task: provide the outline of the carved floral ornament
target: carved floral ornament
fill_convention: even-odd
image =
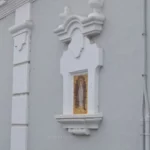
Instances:
[[[63,77],[64,84],[63,89],[63,114],[55,116],[56,120],[63,125],[63,128],[67,129],[69,133],[76,135],[90,135],[90,131],[93,129],[98,129],[103,117],[101,112],[99,111],[98,84],[99,75],[100,69],[103,65],[103,49],[98,47],[97,47],[96,43],[91,44],[90,39],[100,34],[103,28],[105,17],[102,11],[103,6],[104,2],[103,0],[89,0],[89,4],[93,11],[87,16],[82,16],[76,15],[72,13],[69,7],[64,7],[64,12],[60,14],[60,18],[63,20],[63,24],[59,25],[58,28],[54,31],[62,42],[68,45],[68,50],[64,52],[61,58],[60,63],[60,72]]]

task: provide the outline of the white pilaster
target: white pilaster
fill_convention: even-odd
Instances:
[[[13,77],[12,104],[12,119],[11,124],[12,122],[11,129],[11,149],[9,150],[27,150],[27,144],[28,122],[28,99],[30,92],[29,88],[30,58],[30,46],[32,25],[31,16],[31,3],[26,3],[26,4],[22,6],[16,10],[15,19],[15,25],[10,28],[9,30],[13,37],[14,41],[14,48],[13,69]]]

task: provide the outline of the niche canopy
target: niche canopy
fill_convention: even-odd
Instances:
[[[60,40],[61,41],[65,43],[69,42],[71,41],[72,33],[75,28],[79,28],[82,34],[87,37],[90,37],[98,35],[101,33],[105,18],[105,16],[101,13],[102,5],[103,7],[103,2],[98,0],[90,0],[89,3],[93,10],[93,12],[88,15],[88,17],[81,16],[73,14],[72,13],[68,7],[65,7],[64,9],[64,13],[60,14],[60,18],[63,19],[64,23],[58,27],[55,31],[55,32],[58,36]]]
[[[98,87],[99,79],[100,69],[103,65],[103,49],[98,47],[97,47],[96,43],[90,41],[102,32],[105,16],[102,14],[103,0],[89,0],[89,4],[93,11],[86,17],[73,14],[68,7],[65,6],[64,13],[60,14],[61,19],[63,20],[63,24],[59,25],[57,29],[54,31],[63,43],[67,44],[68,48],[63,54],[60,61],[60,72],[63,77],[63,114],[55,116],[57,121],[62,124],[65,129],[69,132],[75,135],[90,135],[90,129],[99,129],[99,124],[102,119],[102,114],[99,110],[99,97],[98,99],[99,91]]]

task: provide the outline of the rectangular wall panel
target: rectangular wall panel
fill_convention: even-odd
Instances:
[[[28,95],[24,95],[18,96],[19,95],[15,96],[14,96],[12,100],[12,124],[22,124],[20,125],[24,124],[28,124]]]
[[[29,92],[28,86],[29,78],[29,65],[27,62],[26,64],[18,65],[20,66],[15,66],[13,69],[13,94],[18,94],[25,93]]]
[[[27,129],[29,128],[25,127],[14,126],[13,128],[12,126],[11,133],[11,150],[26,150],[27,148]]]

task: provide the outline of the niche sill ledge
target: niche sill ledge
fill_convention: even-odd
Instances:
[[[90,135],[90,130],[94,130],[99,128],[100,122],[102,121],[103,117],[102,113],[98,113],[100,114],[95,114],[91,115],[87,114],[88,115],[56,115],[55,117],[57,121],[61,124],[62,124],[63,128],[68,130],[68,132],[74,135]]]

